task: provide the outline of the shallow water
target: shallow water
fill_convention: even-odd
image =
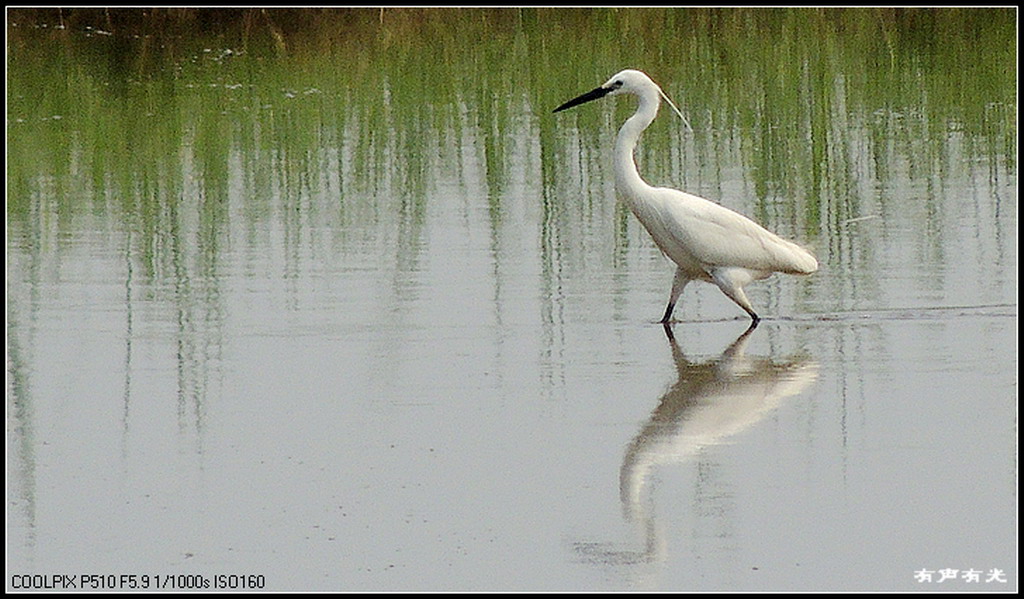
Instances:
[[[116,575],[87,581],[112,588],[249,586],[284,590],[1017,590],[1016,566],[1016,90],[1013,12],[857,12],[641,11],[358,12],[281,46],[234,43],[230,37],[163,40],[92,29],[8,23],[7,381],[8,589],[46,583],[45,575]],[[637,156],[646,179],[705,195],[813,248],[823,268],[807,278],[776,277],[747,288],[766,320],[748,335],[742,312],[711,285],[690,285],[668,330],[658,325],[674,269],[613,194],[609,156],[616,128],[632,107],[627,99],[583,106],[563,115],[550,110],[627,65],[649,70],[690,118],[690,134],[666,110],[646,134]],[[679,30],[709,32],[676,49],[663,39]],[[617,56],[596,41],[629,30]]]

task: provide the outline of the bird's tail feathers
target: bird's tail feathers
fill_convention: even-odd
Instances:
[[[806,249],[792,242],[786,242],[790,251],[786,253],[787,261],[787,268],[782,271],[788,274],[801,274],[808,275],[817,271],[819,267],[819,263],[813,254]]]

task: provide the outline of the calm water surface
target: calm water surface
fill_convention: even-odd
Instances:
[[[186,587],[213,585],[220,574],[241,574],[272,590],[1017,590],[1017,347],[1016,14],[1010,11],[698,11],[662,10],[353,11],[315,13],[316,27],[291,32],[283,12],[249,22],[245,35],[138,31],[8,17],[7,369],[7,589],[35,574],[184,575],[169,582]],[[814,249],[823,267],[809,278],[777,277],[747,288],[766,320],[751,333],[740,310],[711,285],[690,285],[669,331],[658,325],[674,269],[614,195],[610,157],[615,131],[634,106],[623,98],[552,116],[551,109],[627,67],[646,69],[687,114],[692,133],[665,111],[644,136],[636,157],[647,180],[706,196]]]

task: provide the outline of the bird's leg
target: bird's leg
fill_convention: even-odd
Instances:
[[[673,312],[675,306],[674,302],[670,301],[667,306],[666,310],[662,318],[659,323],[667,326],[670,322],[671,316]]]
[[[659,323],[666,324],[670,322],[676,304],[684,289],[691,279],[688,274],[684,272],[681,268],[677,268],[673,282],[669,300],[665,313]]]
[[[719,268],[711,272],[712,277],[714,282],[720,289],[726,295],[749,314],[752,319],[752,327],[756,327],[761,320],[752,307],[742,287],[743,284],[750,281],[749,273],[741,269],[723,268]]]

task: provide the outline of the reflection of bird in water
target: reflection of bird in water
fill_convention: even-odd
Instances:
[[[627,448],[620,471],[620,498],[626,519],[637,524],[646,543],[642,551],[613,551],[594,543],[576,543],[576,550],[590,560],[619,564],[655,561],[663,554],[664,548],[652,516],[643,504],[643,493],[649,473],[658,465],[687,462],[706,448],[722,443],[765,418],[784,398],[799,394],[817,379],[817,364],[807,358],[793,357],[784,362],[775,362],[768,358],[745,356],[745,347],[755,327],[751,326],[730,345],[719,358],[703,362],[690,362],[681,351],[670,328],[665,327],[679,379],[663,396],[647,422]]]

